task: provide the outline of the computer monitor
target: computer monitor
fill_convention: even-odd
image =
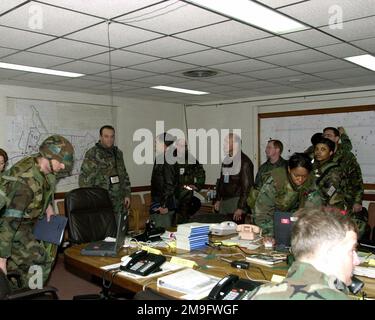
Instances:
[[[292,229],[295,219],[293,216],[293,213],[276,211],[274,214],[274,233],[276,248],[276,250],[281,251],[288,251],[291,245],[291,235]]]

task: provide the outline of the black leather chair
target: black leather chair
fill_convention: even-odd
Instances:
[[[8,278],[0,268],[0,300],[57,300],[58,298],[57,293],[57,289],[53,287],[45,287],[42,289],[20,289],[12,290],[8,279],[13,275],[9,274]]]
[[[68,223],[69,241],[74,244],[84,243],[102,240],[109,236],[115,237],[117,229],[115,216],[110,198],[107,190],[96,187],[88,187],[75,189],[69,192],[65,196],[65,212],[68,218]],[[102,290],[99,294],[88,294],[73,297],[73,300],[94,300],[117,299],[123,299],[123,295],[116,295],[110,291],[110,286],[108,286],[107,281],[103,281]]]
[[[116,222],[112,207],[112,204],[107,190],[101,188],[91,187],[89,188],[80,188],[72,190],[65,195],[65,212],[68,218],[68,229],[70,242],[75,243],[83,243],[102,240],[108,236],[116,237]]]

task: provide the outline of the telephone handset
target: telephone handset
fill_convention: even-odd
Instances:
[[[138,250],[125,259],[121,265],[119,270],[125,271],[143,276],[146,276],[154,272],[160,271],[160,267],[166,260],[165,256],[156,254],[150,253],[145,250]]]
[[[242,225],[238,225],[236,230],[239,232],[240,239],[247,240],[254,240],[258,233],[261,237],[261,228],[255,225],[247,224],[240,224]]]
[[[208,300],[239,300],[246,299],[250,292],[262,283],[255,282],[245,279],[241,279],[236,275],[231,274],[221,279],[215,286],[211,291],[208,296]]]

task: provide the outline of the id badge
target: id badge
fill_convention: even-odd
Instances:
[[[180,175],[183,175],[185,172],[185,168],[181,167],[183,168],[180,168]]]
[[[225,174],[224,177],[224,183],[229,183],[229,174]]]
[[[119,176],[117,175],[115,176],[111,176],[110,179],[111,184],[116,184],[120,182],[119,180]]]

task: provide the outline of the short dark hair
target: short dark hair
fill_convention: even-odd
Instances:
[[[274,139],[270,139],[268,142],[268,143],[272,142],[274,147],[279,149],[280,150],[280,154],[282,154],[283,150],[283,143],[279,140]]]
[[[289,158],[288,163],[288,165],[289,169],[293,169],[296,168],[301,167],[305,168],[309,172],[311,172],[312,168],[311,158],[306,154],[304,153],[295,153]]]
[[[314,147],[318,144],[323,144],[327,145],[330,150],[331,151],[335,151],[336,144],[332,141],[330,139],[326,138],[322,137],[324,138],[318,139],[320,140],[315,141]]]
[[[109,125],[105,125],[101,127],[100,130],[100,136],[102,136],[102,133],[104,129],[108,129],[113,131],[114,133],[115,131],[115,130],[113,126]]]
[[[315,145],[316,141],[320,140],[323,136],[323,133],[319,132],[318,132],[314,134],[313,134],[311,138],[311,141],[312,145]]]
[[[8,159],[8,156],[5,150],[1,148],[0,149],[0,157],[1,155],[4,159],[4,163],[7,163]]]
[[[292,228],[291,241],[291,247],[294,257],[298,260],[312,254],[323,244],[327,242],[335,242],[344,239],[347,231],[353,231],[359,233],[356,225],[349,216],[341,214],[338,209],[329,208],[313,209],[308,209],[304,208],[297,211],[294,215],[297,219]]]
[[[334,127],[326,127],[325,129],[324,127],[323,133],[328,130],[330,130],[334,132],[335,136],[340,136],[340,133],[338,129]]]
[[[176,141],[176,137],[166,132],[163,133],[157,136],[157,139],[165,144],[165,146],[169,147],[171,145]]]

